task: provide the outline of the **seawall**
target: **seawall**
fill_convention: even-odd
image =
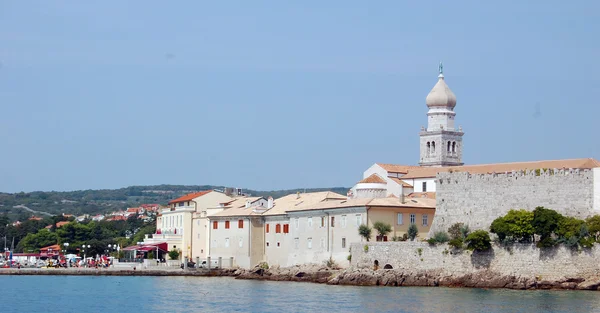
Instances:
[[[366,244],[356,243],[352,244],[351,268],[355,270],[372,270],[377,263],[380,269],[387,268],[396,272],[408,273],[408,276],[425,276],[431,281],[425,285],[467,286],[472,287],[499,287],[523,289],[546,287],[573,289],[595,289],[600,283],[600,247],[578,251],[561,246],[548,249],[540,249],[530,244],[516,244],[507,248],[494,244],[492,250],[487,252],[473,252],[466,250],[456,250],[445,244],[432,246],[424,242],[373,242]]]

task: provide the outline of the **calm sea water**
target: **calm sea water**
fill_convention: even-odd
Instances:
[[[488,312],[600,312],[600,292],[570,291],[532,291],[399,287],[367,287],[333,286],[305,283],[253,281],[235,280],[230,278],[178,277],[101,277],[79,276],[0,276],[3,289],[1,293],[3,312],[219,312],[434,312]]]

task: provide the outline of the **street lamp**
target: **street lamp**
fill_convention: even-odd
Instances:
[[[69,245],[69,243],[63,243],[64,248],[63,252],[65,255],[65,260],[66,258],[66,256]],[[69,260],[66,260],[67,263],[67,267],[70,267],[70,263]]]
[[[86,249],[85,251],[86,247],[88,249],[92,247],[88,244],[88,245],[83,244],[82,247],[84,253],[84,257],[82,261],[85,263],[83,263],[87,268],[86,255]]]

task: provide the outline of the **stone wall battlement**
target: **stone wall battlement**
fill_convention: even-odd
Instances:
[[[600,169],[595,169],[534,169],[523,171],[517,171],[483,174],[473,174],[466,172],[449,172],[439,173],[436,177],[436,212],[429,235],[437,231],[445,231],[454,223],[461,222],[469,225],[471,229],[488,229],[492,221],[496,218],[505,215],[510,209],[521,209],[532,210],[539,206],[543,206],[557,211],[564,215],[584,218],[599,213]]]

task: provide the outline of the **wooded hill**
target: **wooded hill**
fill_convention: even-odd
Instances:
[[[0,193],[0,214],[6,214],[11,221],[18,220],[22,221],[34,215],[43,217],[52,215],[71,214],[76,215],[106,213],[140,205],[146,203],[155,203],[165,205],[171,200],[188,193],[211,189],[224,190],[224,186],[200,185],[158,185],[156,186],[133,186],[119,189],[87,190],[60,192],[55,191],[45,192],[40,191],[25,193]],[[243,189],[244,193],[256,196],[270,196],[277,198],[289,194],[300,192],[332,191],[345,195],[349,187],[335,187],[333,188],[291,189],[287,190],[261,191]]]

